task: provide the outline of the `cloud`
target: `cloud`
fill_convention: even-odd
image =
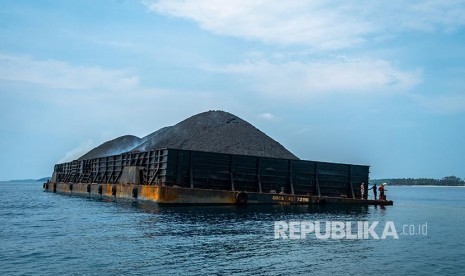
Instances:
[[[462,0],[445,1],[441,0],[421,0],[403,1],[399,0],[383,1],[374,1],[366,0],[349,2],[340,0],[309,0],[295,1],[263,0],[253,1],[243,0],[227,1],[205,0],[192,1],[178,0],[165,0],[153,1],[147,0],[142,2],[156,13],[187,19],[195,22],[203,29],[217,34],[286,45],[294,44],[310,46],[311,48],[329,50],[347,48],[362,43],[372,37],[385,37],[390,32],[394,33],[408,30],[423,31],[452,31],[465,25],[465,6]]]
[[[52,133],[64,134],[59,129],[68,127],[67,133],[74,137],[78,136],[87,139],[83,133],[92,133],[97,142],[105,138],[131,134],[145,135],[161,126],[153,124],[160,121],[160,114],[164,114],[170,124],[176,123],[184,117],[210,109],[223,109],[233,111],[247,110],[234,93],[222,92],[218,93],[216,89],[200,89],[196,86],[185,88],[181,87],[163,88],[152,86],[147,86],[139,82],[139,77],[126,70],[105,68],[98,66],[76,66],[68,62],[56,60],[45,60],[27,56],[9,55],[0,53],[0,102],[15,115],[14,125],[8,117],[0,119],[0,128],[17,125],[22,126],[29,125],[31,115],[35,118],[34,122],[40,122],[40,130],[50,129]],[[176,103],[176,108],[164,103]],[[30,113],[40,109],[39,115]]]
[[[301,128],[293,132],[296,135],[303,135],[311,132],[312,130],[311,128],[303,127],[305,128]]]
[[[258,119],[259,118],[263,120],[271,121],[275,119],[275,116],[273,114],[269,113],[262,113],[258,115]]]
[[[158,13],[189,19],[199,24],[202,29],[215,33],[279,44],[298,44],[311,45],[317,48],[340,48],[359,43],[363,40],[363,35],[371,31],[370,25],[346,14],[345,7],[328,8],[324,1],[225,1],[204,0],[196,1],[165,1],[145,1],[151,10]]]
[[[452,32],[465,25],[465,4],[463,0],[450,0],[446,1],[436,0],[431,0],[427,1],[413,1],[406,6],[410,9],[403,13],[400,13],[399,17],[404,23],[405,28],[426,31],[439,31]]]
[[[465,112],[465,95],[457,94],[443,94],[441,95],[430,96],[416,95],[412,95],[412,98],[421,106],[432,112],[443,115],[454,114],[458,113]]]
[[[391,63],[385,60],[364,58],[359,59],[335,58],[333,59],[317,60],[308,62],[294,61],[275,63],[264,60],[258,60],[229,65],[219,68],[208,68],[212,70],[224,73],[241,75],[241,79],[247,79],[255,89],[272,96],[281,96],[298,100],[314,95],[330,93],[370,93],[382,91],[406,91],[411,89],[421,82],[421,73],[419,69],[411,71],[403,71],[398,69]]]
[[[26,56],[4,55],[0,54],[0,80],[26,83],[54,89],[77,89],[81,90],[92,89],[100,89],[119,90],[132,88],[137,86],[139,82],[139,78],[123,70],[109,70],[98,67],[86,66],[74,66],[61,61],[51,60],[36,60]]]

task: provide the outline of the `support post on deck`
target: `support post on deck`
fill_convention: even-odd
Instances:
[[[355,195],[353,187],[352,178],[352,165],[349,165],[349,180],[350,190],[352,197],[353,198],[355,199],[356,198]]]
[[[232,155],[229,155],[230,162],[229,166],[230,176],[231,190],[234,191],[235,191],[234,181],[233,170],[233,159]]]
[[[190,188],[194,188],[193,176],[192,163],[192,151],[190,151],[189,158],[189,174]]]
[[[257,172],[257,179],[258,183],[259,193],[262,193],[262,188],[260,174],[260,167],[259,165],[260,157],[257,157],[257,168],[256,166]]]
[[[321,197],[320,184],[319,186],[318,175],[318,164],[319,163],[315,162],[315,171],[314,169],[315,176],[315,180],[317,189],[318,197]]]
[[[157,157],[155,169],[154,175],[152,177],[149,183],[151,185],[152,185],[159,172],[160,168],[161,156],[162,152],[161,150],[157,150]]]
[[[291,194],[294,195],[294,190],[293,179],[293,175],[292,160],[289,160],[289,179],[291,191]]]

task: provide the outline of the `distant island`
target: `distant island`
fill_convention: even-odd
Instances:
[[[455,176],[448,176],[441,179],[421,178],[403,178],[381,179],[374,179],[370,180],[370,184],[374,184],[374,183],[378,184],[385,183],[393,186],[397,185],[402,186],[465,186],[465,180]]]
[[[45,182],[51,179],[51,177],[42,177],[44,178],[36,179],[24,179],[12,180],[7,181],[9,182]]]

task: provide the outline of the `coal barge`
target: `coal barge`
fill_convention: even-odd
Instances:
[[[161,205],[229,204],[233,205],[258,204],[327,204],[392,205],[393,201],[361,199],[360,183],[369,183],[369,166],[267,157],[167,148],[146,151],[130,152],[108,156],[74,161],[55,165],[52,180],[44,184],[44,189],[49,192],[104,197],[124,198],[156,202]]]

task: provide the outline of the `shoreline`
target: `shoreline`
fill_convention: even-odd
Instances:
[[[464,185],[389,185],[388,183],[387,187],[465,187]]]

